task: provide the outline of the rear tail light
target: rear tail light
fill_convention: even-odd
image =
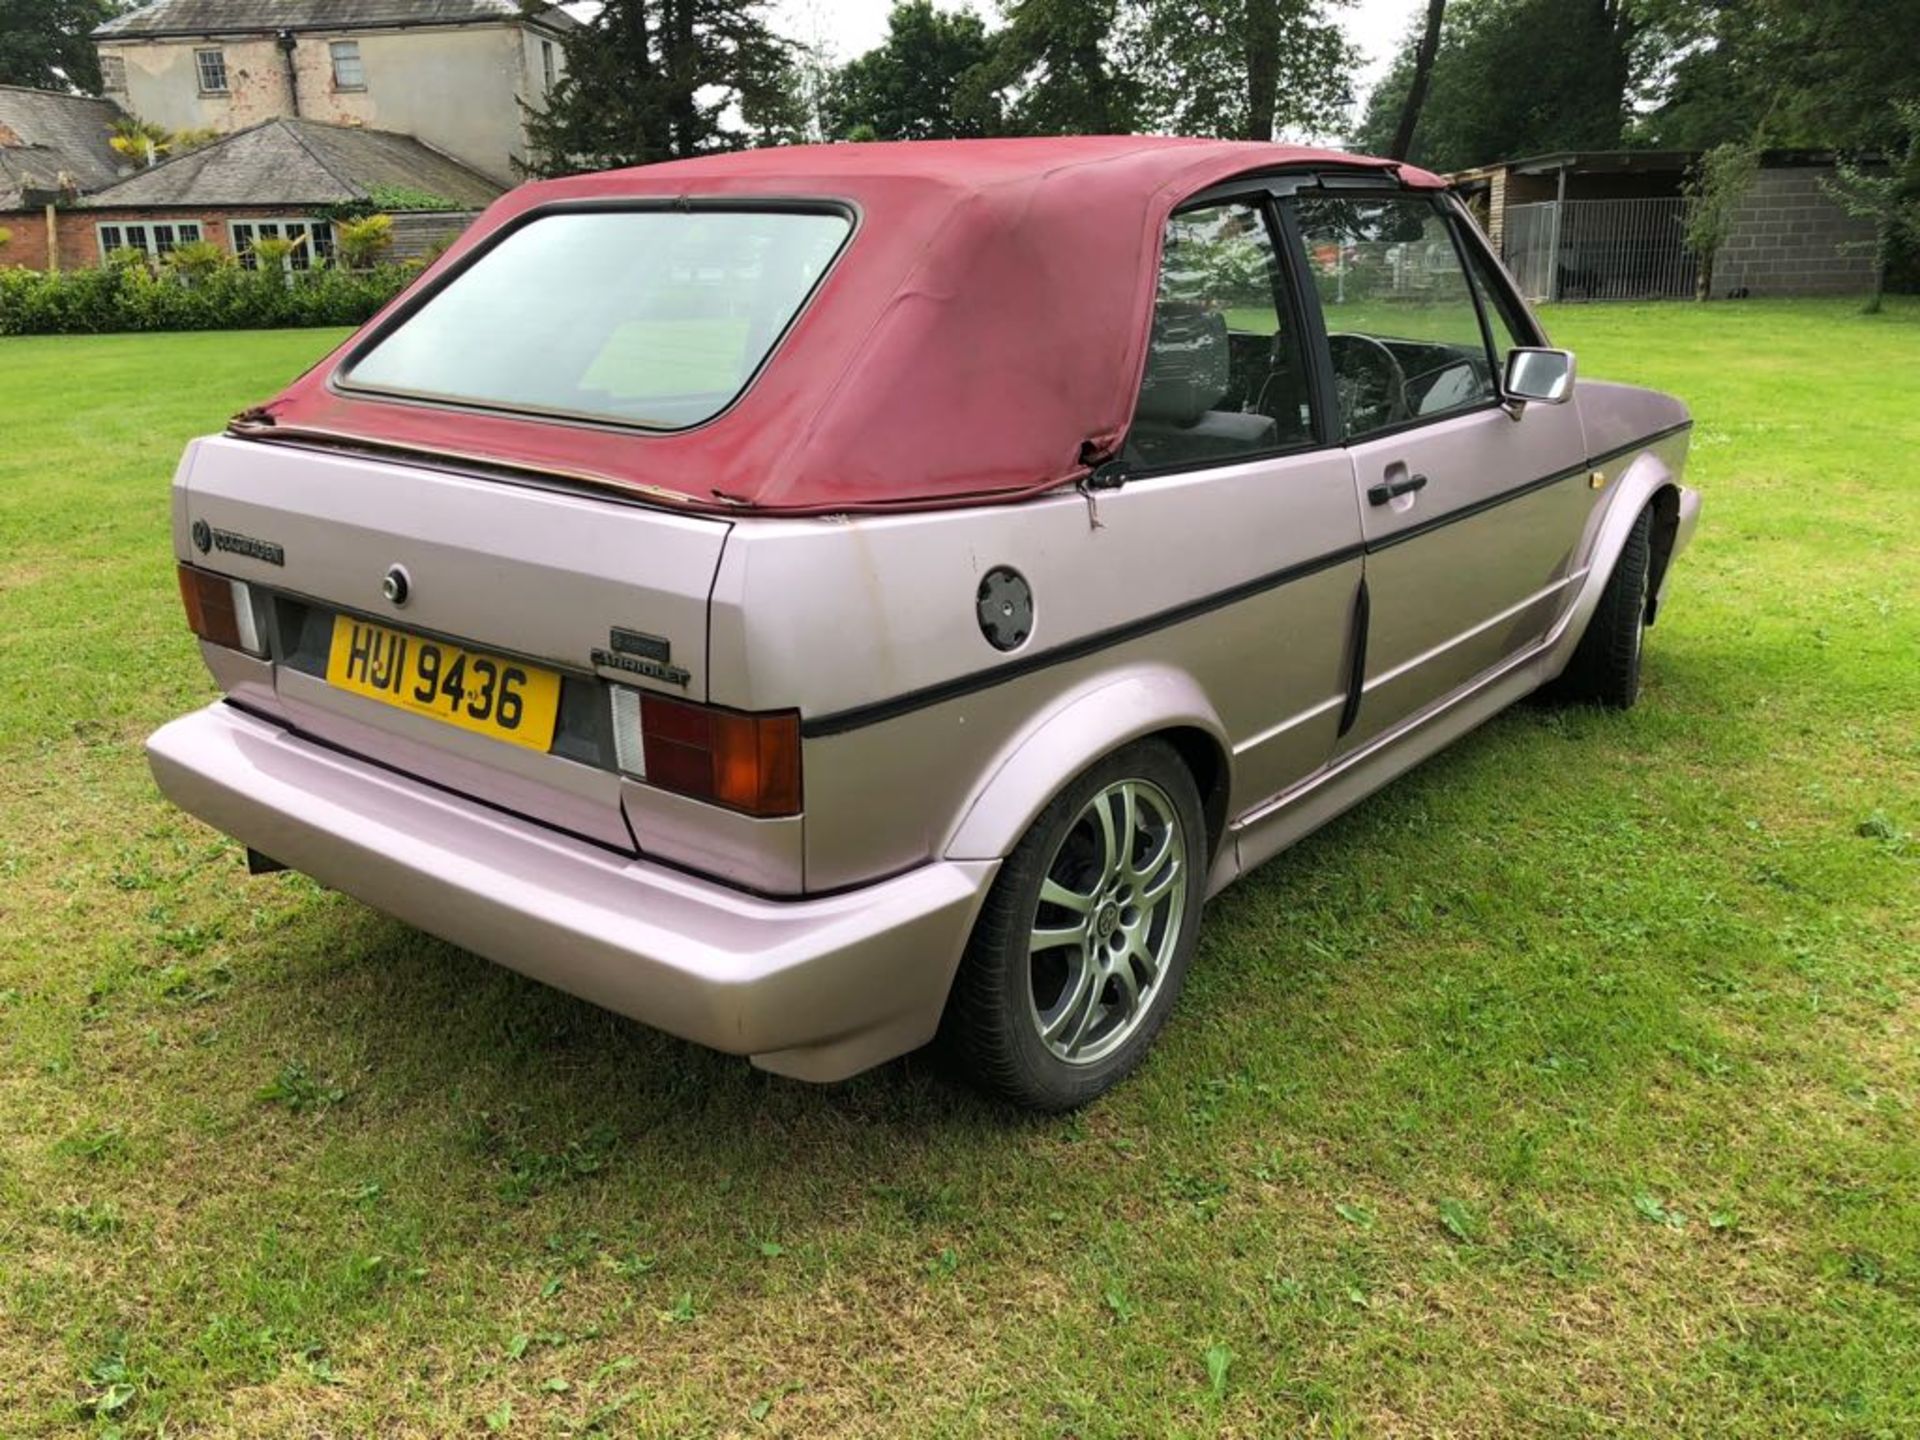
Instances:
[[[259,656],[265,653],[249,587],[245,582],[182,564],[178,570],[179,585],[190,628],[196,636],[213,644]]]
[[[754,714],[676,700],[615,686],[612,703],[617,760],[621,769],[659,788],[761,817],[791,816],[801,812],[800,720],[796,710]]]

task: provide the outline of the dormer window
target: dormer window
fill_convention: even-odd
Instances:
[[[227,69],[223,50],[216,48],[195,50],[195,57],[200,94],[223,95],[228,93],[228,82]]]
[[[329,47],[332,67],[333,87],[336,91],[357,91],[366,89],[365,73],[357,41],[333,41]]]

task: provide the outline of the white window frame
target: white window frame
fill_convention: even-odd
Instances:
[[[102,88],[105,93],[126,93],[126,61],[123,55],[103,53],[97,56],[102,78]]]
[[[194,56],[199,93],[203,95],[228,95],[230,80],[223,47],[204,47],[195,49]],[[219,82],[217,86],[209,85],[209,60],[217,69]]]
[[[150,261],[158,261],[180,245],[204,240],[206,236],[205,224],[197,219],[100,222],[96,224],[96,242],[103,264],[113,250],[131,248],[141,250]],[[171,229],[171,237],[163,243],[157,232],[162,229]]]
[[[337,92],[359,92],[367,89],[364,61],[357,40],[335,40],[329,42],[329,55],[333,89]],[[342,79],[342,61],[350,62],[352,71],[359,77],[355,80],[349,81]]]
[[[292,253],[282,263],[285,270],[298,271],[324,268],[334,262],[335,248],[331,222],[310,217],[274,217],[261,219],[229,220],[227,229],[232,252],[243,268],[258,269],[257,263],[250,252],[252,241],[262,238],[298,238],[287,231],[298,227],[309,237],[307,246]]]
[[[550,94],[556,85],[558,76],[557,65],[554,43],[550,40],[543,38],[539,41],[544,93]]]

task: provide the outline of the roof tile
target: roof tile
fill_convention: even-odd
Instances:
[[[500,195],[502,186],[410,135],[282,117],[244,130],[145,170],[82,201],[86,208],[149,208],[205,206],[337,204],[365,198],[380,187],[402,187],[442,197],[458,208],[478,208]]]
[[[123,116],[118,106],[107,100],[0,84],[0,210],[21,208],[26,191],[52,191],[70,187],[83,193],[110,185],[127,173],[131,165],[108,144],[114,122]]]
[[[356,29],[526,21],[558,30],[574,29],[578,22],[555,6],[538,3],[523,5],[517,0],[158,0],[107,20],[92,33],[96,39],[129,39],[262,32]]]

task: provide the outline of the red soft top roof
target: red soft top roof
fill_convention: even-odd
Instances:
[[[319,438],[522,468],[660,496],[699,509],[812,513],[921,507],[1020,497],[1075,480],[1121,444],[1138,391],[1163,227],[1171,210],[1201,189],[1236,176],[1285,168],[1369,168],[1394,173],[1405,186],[1441,188],[1438,176],[1394,162],[1282,145],[1130,136],[834,145],[762,149],[529,184],[499,199],[417,284],[426,285],[527,210],[562,201],[752,196],[850,201],[861,217],[848,246],[756,380],[729,410],[689,431],[653,433],[388,400],[332,389],[329,377],[365,330],[259,410],[235,420],[235,432],[262,438]]]

